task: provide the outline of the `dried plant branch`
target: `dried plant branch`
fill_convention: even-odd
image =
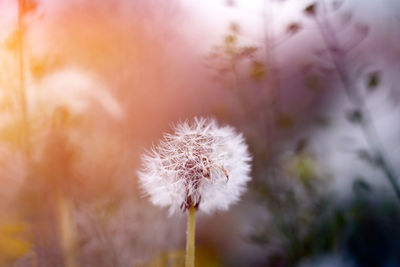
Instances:
[[[385,176],[392,186],[399,201],[400,201],[400,188],[398,182],[398,176],[393,169],[385,155],[381,140],[373,122],[371,114],[363,99],[345,67],[346,64],[344,59],[346,52],[341,45],[328,19],[325,14],[319,15],[315,12],[309,15],[314,19],[329,53],[335,69],[340,79],[347,97],[354,106],[361,116],[359,121],[363,134],[373,153],[378,167],[380,167]],[[322,0],[317,2],[324,12],[324,1]],[[314,10],[316,6],[314,3]]]

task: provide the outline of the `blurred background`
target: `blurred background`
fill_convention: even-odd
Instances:
[[[140,155],[170,129],[174,122],[200,116],[213,116],[222,124],[230,124],[243,133],[253,155],[252,180],[240,202],[226,212],[197,216],[196,266],[400,266],[400,92],[399,83],[400,63],[400,2],[396,0],[229,0],[223,1],[167,0],[117,0],[99,1],[77,0],[0,0],[0,266],[183,266],[185,241],[185,216],[168,216],[167,211],[152,205],[138,187],[136,171],[140,168]]]

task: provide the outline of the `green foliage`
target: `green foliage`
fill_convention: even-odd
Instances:
[[[322,213],[315,214],[315,220],[314,227],[307,238],[310,245],[309,249],[311,255],[317,256],[323,253],[340,253],[350,256],[355,262],[355,266],[386,266],[390,262],[396,266],[400,263],[400,258],[397,252],[400,247],[398,225],[400,221],[399,211],[400,211],[395,199],[380,192],[375,191],[371,195],[372,187],[361,178],[357,178],[353,184],[353,189],[355,193],[355,197],[343,203],[335,203],[332,199]],[[378,197],[374,198],[377,193]]]
[[[301,179],[306,181],[311,179],[315,177],[314,164],[313,160],[309,157],[304,155],[301,155],[295,160],[293,168],[294,173],[300,177]]]
[[[354,262],[356,266],[385,266],[389,262],[394,263],[396,267],[400,262],[398,251],[400,247],[400,231],[398,227],[400,220],[400,209],[396,199],[382,191],[375,189],[359,176],[352,185],[354,196],[348,200],[337,201],[335,195],[322,194],[313,195],[310,205],[302,206],[303,203],[293,202],[294,193],[283,202],[285,212],[274,211],[274,224],[270,224],[265,228],[259,227],[250,240],[258,244],[273,246],[275,240],[280,240],[279,247],[269,255],[269,259],[274,259],[284,266],[295,266],[305,258],[311,259],[328,254],[349,256]],[[276,266],[269,262],[268,266]]]
[[[369,74],[367,80],[367,88],[371,91],[375,90],[379,85],[381,81],[381,75],[379,71],[376,71]]]
[[[256,80],[260,80],[264,76],[266,71],[265,72],[265,67],[264,63],[260,61],[254,60],[253,62],[252,60],[251,71],[251,75],[250,75],[252,79]]]

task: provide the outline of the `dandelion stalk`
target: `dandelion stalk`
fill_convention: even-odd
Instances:
[[[186,247],[185,267],[194,267],[195,265],[195,211],[196,213],[194,206],[191,206],[188,211],[187,226]]]

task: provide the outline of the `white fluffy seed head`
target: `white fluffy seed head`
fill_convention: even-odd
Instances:
[[[186,122],[175,125],[173,134],[165,134],[163,138],[158,145],[153,147],[151,152],[144,154],[142,158],[143,168],[138,173],[140,184],[154,205],[169,207],[170,214],[193,206],[206,213],[218,210],[227,210],[229,206],[237,201],[246,188],[246,184],[250,179],[250,157],[247,146],[242,135],[229,126],[219,127],[214,119],[195,118],[193,123]]]

